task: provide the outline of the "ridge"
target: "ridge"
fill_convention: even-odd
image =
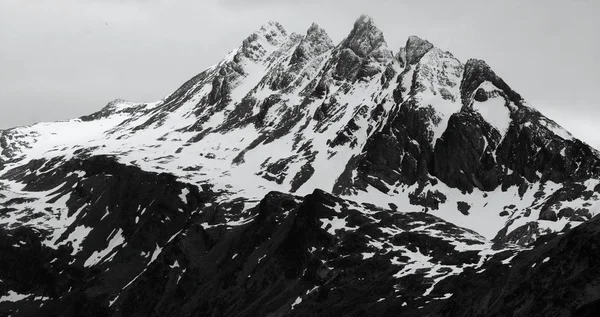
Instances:
[[[490,82],[505,93],[512,102],[517,105],[521,105],[523,100],[520,94],[516,92],[501,78],[500,78],[484,60],[476,59],[469,59],[465,65],[463,80],[460,87],[461,93],[461,98],[464,106],[468,106],[471,101],[471,97],[477,88],[486,81]]]

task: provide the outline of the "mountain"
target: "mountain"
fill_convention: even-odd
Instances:
[[[92,115],[62,122],[43,123],[0,131],[0,315],[21,316],[389,316],[501,316],[517,314],[532,316],[593,314],[598,308],[596,232],[600,192],[600,154],[532,107],[482,60],[463,61],[414,35],[397,51],[391,50],[371,17],[363,15],[355,22],[348,36],[337,46],[316,23],[303,35],[287,32],[279,23],[269,22],[244,40],[241,46],[160,101],[152,103],[136,103],[118,99]]]

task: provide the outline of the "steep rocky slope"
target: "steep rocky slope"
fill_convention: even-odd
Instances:
[[[467,270],[460,278],[448,279],[446,284],[439,289],[464,289],[441,307],[439,315],[450,316],[506,316],[511,314],[523,316],[597,316],[600,311],[600,273],[598,264],[600,223],[600,218],[596,217],[582,225],[567,232],[546,237],[542,241],[538,241],[533,249],[520,253],[513,258],[504,262],[509,265],[500,265],[500,258],[491,258],[479,271]]]

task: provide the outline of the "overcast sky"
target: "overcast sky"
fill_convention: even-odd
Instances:
[[[600,148],[600,102],[597,96],[600,86],[600,21],[600,0],[542,0],[466,1],[426,0],[421,1],[289,0],[172,0],[0,0],[0,129],[42,121],[62,120],[94,112],[116,97],[137,101],[155,101],[170,93],[186,80],[218,61],[229,51],[239,46],[242,40],[269,20],[279,21],[288,31],[304,33],[313,21],[326,29],[336,43],[342,40],[351,30],[353,22],[363,13],[369,14],[383,31],[390,48],[396,51],[403,45],[409,35],[417,35],[452,53],[463,61],[471,57],[483,59],[511,86],[541,111],[596,148]]]

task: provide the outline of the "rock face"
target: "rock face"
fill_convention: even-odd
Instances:
[[[405,60],[407,64],[415,64],[429,51],[434,48],[433,44],[416,36],[410,36],[407,41],[404,50],[405,56],[406,54]]]
[[[457,292],[447,302],[442,304],[432,316],[507,316],[517,311],[524,316],[593,316],[600,312],[599,299],[600,290],[598,282],[600,275],[596,263],[598,259],[600,227],[600,218],[596,217],[565,234],[548,238],[538,242],[532,250],[519,253],[516,257],[502,261],[500,254],[493,258],[477,272],[469,270],[456,278],[450,278],[444,281],[445,285],[440,285],[440,291],[461,289],[465,291]]]
[[[501,78],[496,75],[485,61],[473,59],[469,59],[465,65],[464,81],[461,84],[461,97],[465,106],[469,104],[475,90],[481,86],[485,82],[489,82],[499,89],[507,98],[505,98],[517,105],[520,105],[522,101],[522,97],[508,86]]]
[[[332,49],[334,45],[325,30],[321,28],[315,23],[313,23],[302,40],[292,54],[289,65],[297,65],[293,70],[297,73],[312,60],[318,56]]]
[[[355,23],[352,30],[348,36],[340,45],[341,47],[348,48],[358,56],[362,58],[372,58],[380,62],[386,61],[392,58],[392,52],[387,47],[382,31],[376,27],[372,18],[363,14]]]
[[[314,23],[303,35],[287,32],[279,23],[270,22],[246,38],[220,62],[198,74],[160,101],[140,104],[117,99],[94,114],[64,122],[46,123],[0,131],[0,315],[21,316],[365,316],[502,316],[522,312],[524,316],[593,314],[600,300],[595,281],[593,246],[600,193],[600,155],[532,107],[482,60],[463,61],[414,35],[394,55],[371,17],[361,16],[341,43],[335,45],[324,30]]]
[[[137,168],[120,164],[110,157],[93,157],[86,159],[74,159],[66,162],[38,160],[7,172],[2,178],[25,183],[27,190],[33,192],[53,191],[46,201],[31,198],[13,199],[2,204],[14,208],[3,208],[3,217],[13,217],[17,219],[12,226],[3,227],[1,233],[4,246],[0,265],[3,269],[0,277],[2,293],[10,295],[0,300],[0,312],[11,314],[16,313],[26,316],[41,315],[54,316],[106,315],[109,311],[104,299],[119,290],[139,273],[141,269],[155,261],[149,255],[154,255],[178,233],[195,210],[214,196],[212,192],[179,182],[171,175],[145,172]],[[16,306],[11,299],[10,293],[29,294]],[[48,214],[39,219],[41,210],[46,210]],[[51,214],[60,214],[60,219],[52,219]],[[42,222],[36,230],[33,226],[38,221]],[[179,196],[185,193],[184,201]],[[13,226],[20,222],[25,224]]]

